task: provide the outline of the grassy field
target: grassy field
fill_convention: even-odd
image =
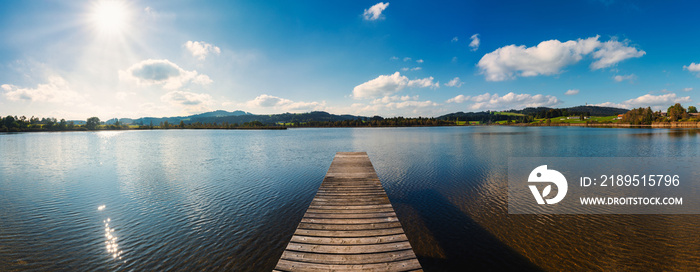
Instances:
[[[574,119],[568,119],[564,117],[551,118],[551,122],[554,123],[586,123],[586,121],[595,122],[611,122],[615,123],[619,121],[620,120],[616,120],[617,116],[608,116],[600,117],[594,116],[584,120],[583,121],[578,118]],[[546,122],[546,119],[537,119],[536,118],[536,122],[543,120],[543,122]]]
[[[479,125],[480,123],[480,121],[469,121],[469,125]],[[456,125],[465,125],[467,121],[458,121],[457,120]]]
[[[491,112],[496,115],[500,115],[517,116],[526,116],[523,114],[518,113],[504,112]]]

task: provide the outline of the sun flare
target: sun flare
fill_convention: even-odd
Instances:
[[[106,0],[95,3],[91,15],[91,20],[98,31],[105,34],[118,34],[124,32],[128,24],[129,14],[127,7],[123,2],[117,1]]]

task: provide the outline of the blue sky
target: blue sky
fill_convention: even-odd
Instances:
[[[663,109],[673,104],[696,105],[700,102],[700,33],[696,15],[700,5],[693,1],[383,1],[103,1],[7,1],[0,6],[0,115],[22,115],[73,119],[185,115],[220,109],[243,110],[259,114],[321,110],[339,114],[398,116],[434,116],[457,111],[505,110],[536,106],[565,107],[585,104]]]

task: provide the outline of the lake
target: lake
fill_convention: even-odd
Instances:
[[[133,270],[150,271],[173,270],[197,271],[208,270],[271,271],[317,190],[337,151],[367,151],[419,259],[426,271],[493,270],[700,270],[700,215],[508,215],[508,158],[513,157],[657,157],[661,159],[700,157],[700,132],[696,130],[481,126],[477,127],[366,128],[292,129],[279,131],[241,130],[165,130],[0,134],[0,271],[25,270]]]

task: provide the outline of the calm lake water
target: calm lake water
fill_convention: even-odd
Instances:
[[[466,268],[478,270],[700,270],[700,215],[508,215],[507,210],[508,157],[700,157],[700,133],[695,130],[582,128],[574,127],[489,127],[291,129],[286,131],[196,130],[0,134],[0,271],[27,270],[130,270],[151,271],[174,270],[198,271],[207,270],[268,271],[273,268],[318,188],[337,151],[367,151],[412,245],[426,271],[462,270]]]

